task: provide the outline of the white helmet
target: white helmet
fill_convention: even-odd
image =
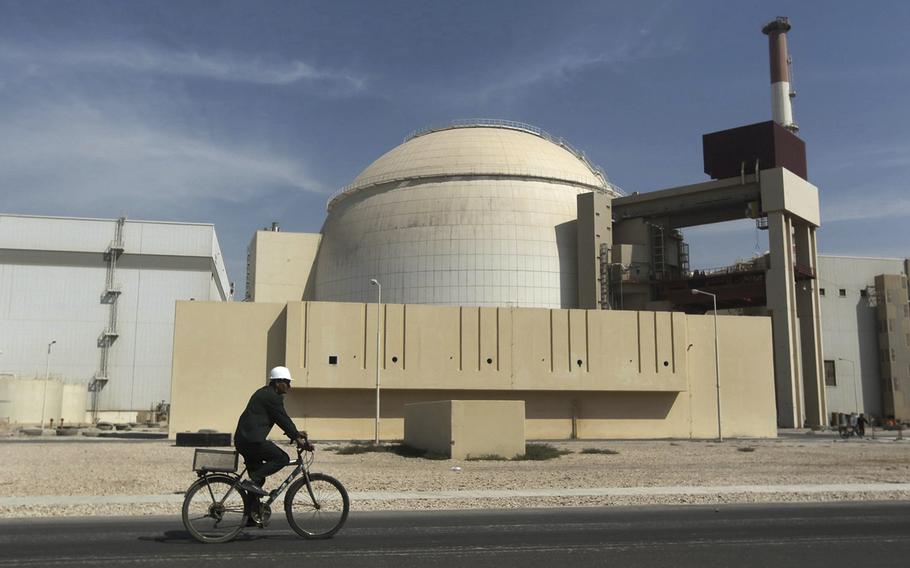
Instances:
[[[283,380],[292,381],[291,373],[287,367],[282,366],[278,366],[271,369],[269,373],[269,380]]]

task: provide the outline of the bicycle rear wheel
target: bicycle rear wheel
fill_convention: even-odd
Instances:
[[[184,526],[196,540],[205,543],[221,543],[229,541],[242,531],[246,524],[248,515],[245,504],[244,491],[234,487],[236,479],[225,475],[209,475],[202,477],[187,490],[183,505],[182,514]]]
[[[348,495],[341,482],[330,476],[318,473],[310,474],[310,486],[312,493],[307,489],[306,479],[301,478],[290,487],[285,498],[285,509],[288,522],[295,532],[304,538],[312,539],[329,538],[339,531],[347,519],[350,504]]]

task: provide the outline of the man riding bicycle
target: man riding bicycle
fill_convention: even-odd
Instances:
[[[288,438],[301,446],[308,445],[306,432],[299,432],[284,408],[283,397],[290,390],[291,376],[289,369],[281,365],[272,369],[269,374],[269,384],[254,392],[239,419],[234,436],[234,444],[238,452],[244,457],[250,479],[241,482],[240,487],[253,495],[264,496],[269,494],[262,488],[266,477],[279,471],[289,464],[290,460],[286,452],[272,442],[268,441],[267,437],[273,426],[277,424]]]

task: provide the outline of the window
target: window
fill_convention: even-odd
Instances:
[[[860,292],[860,296],[863,298],[867,298],[868,296],[868,291],[865,289],[861,289]]]
[[[825,288],[820,288],[819,291],[819,295],[821,296],[825,296]]]
[[[836,386],[836,368],[834,360],[824,360],[825,386]]]
[[[842,297],[846,297],[846,289],[839,289],[839,296]]]

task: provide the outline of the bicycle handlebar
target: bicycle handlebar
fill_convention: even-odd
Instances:
[[[308,440],[308,435],[305,431],[302,435],[303,441],[302,443],[299,442],[299,438],[288,442],[292,445],[296,443],[299,455],[303,451],[308,451],[312,452],[315,450],[315,446]]]

